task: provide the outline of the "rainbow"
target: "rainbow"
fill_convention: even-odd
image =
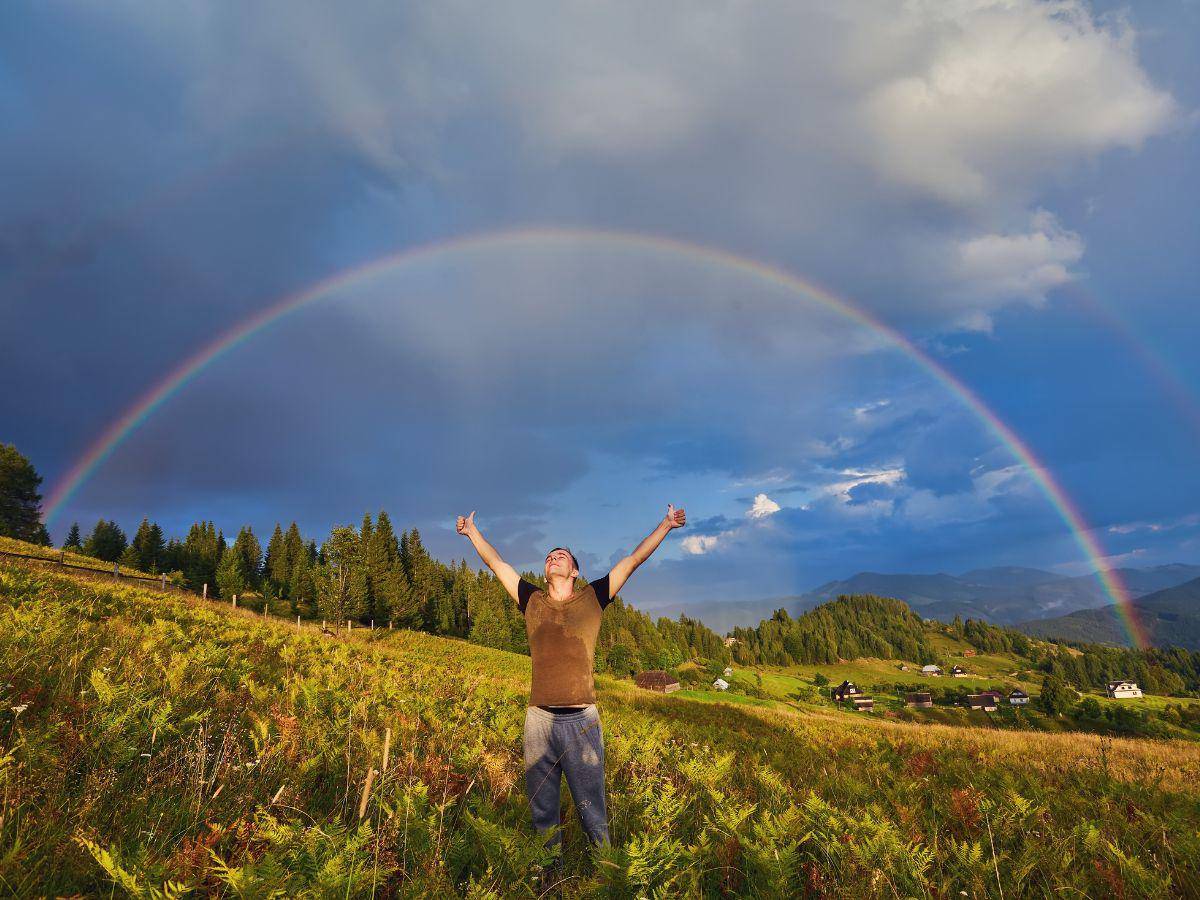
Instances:
[[[1090,313],[1124,343],[1128,350],[1157,382],[1164,395],[1171,401],[1191,429],[1195,437],[1200,441],[1200,405],[1193,390],[1189,386],[1186,377],[1167,363],[1162,353],[1154,348],[1142,337],[1116,311],[1109,302],[1104,301],[1094,292],[1077,283],[1070,283],[1058,289],[1087,308]]]
[[[1150,646],[1127,591],[1076,505],[1024,441],[981,400],[969,387],[900,332],[815,283],[800,278],[776,266],[717,248],[657,235],[577,228],[528,228],[476,234],[415,246],[337,273],[282,298],[239,323],[193,353],[163,379],[146,391],[104,430],[54,486],[48,498],[43,518],[48,526],[83,485],[144,421],[206,368],[283,317],[342,289],[377,275],[419,262],[473,250],[517,248],[524,246],[592,242],[616,249],[650,250],[726,268],[791,293],[806,297],[886,338],[960,400],[1017,459],[1069,529],[1083,555],[1093,567],[1104,590],[1113,603],[1134,646],[1141,648]]]

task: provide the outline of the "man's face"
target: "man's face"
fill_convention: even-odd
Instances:
[[[548,580],[552,574],[570,577],[575,577],[578,573],[573,564],[571,555],[565,550],[558,548],[547,554],[545,565],[545,574]]]

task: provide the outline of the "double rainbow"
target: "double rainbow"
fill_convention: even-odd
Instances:
[[[476,234],[413,247],[340,272],[286,296],[244,320],[199,349],[137,399],[120,417],[111,423],[54,486],[48,498],[44,518],[49,526],[67,503],[115,451],[153,413],[208,366],[287,315],[342,289],[379,274],[462,252],[592,242],[610,248],[658,252],[675,258],[717,265],[813,301],[885,337],[961,401],[1008,450],[1019,461],[1068,528],[1112,602],[1133,645],[1142,648],[1150,646],[1127,591],[1076,505],[1026,443],[963,382],[895,329],[820,286],[777,267],[716,248],[655,235],[576,228],[531,228]]]

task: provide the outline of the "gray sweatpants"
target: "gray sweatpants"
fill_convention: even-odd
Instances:
[[[592,704],[575,713],[557,714],[532,706],[527,707],[524,729],[524,756],[527,790],[535,829],[541,834],[560,824],[561,776],[565,774],[570,791],[585,831],[593,844],[609,843],[604,776],[604,753],[600,718],[596,705]],[[557,829],[547,842],[552,846],[560,846],[562,833]]]

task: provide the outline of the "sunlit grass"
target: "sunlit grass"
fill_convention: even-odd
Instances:
[[[358,630],[338,637],[218,604],[0,563],[0,861],[0,887],[17,896],[338,896],[531,896],[541,848],[529,825],[521,758],[521,731],[531,663],[523,656],[420,633]],[[801,708],[643,691],[622,680],[597,678],[606,749],[613,845],[590,858],[572,811],[566,828],[569,896],[989,896],[993,895],[1172,896],[1200,894],[1200,747],[1187,743],[912,723],[818,706]]]

